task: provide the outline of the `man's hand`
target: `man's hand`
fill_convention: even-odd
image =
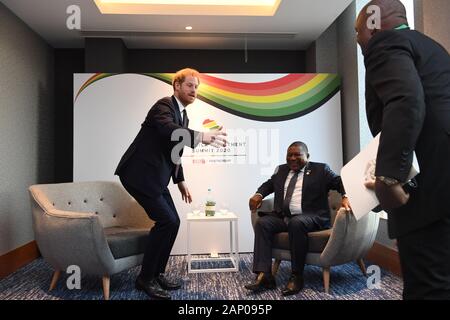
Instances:
[[[225,147],[227,142],[224,136],[228,136],[226,132],[222,131],[223,127],[220,127],[219,129],[207,132],[202,132],[202,143],[208,145],[210,145],[216,147]]]
[[[186,202],[186,203],[190,203],[192,202],[192,198],[188,188],[185,182],[183,181],[182,181],[178,183],[178,187],[182,196],[182,200]]]
[[[250,198],[249,203],[249,207],[251,211],[254,211],[261,207],[262,202],[263,198],[261,195],[257,194],[254,195],[254,196]]]
[[[342,196],[341,207],[346,209],[346,211],[351,211],[351,208],[350,203],[348,199],[348,197],[344,196],[343,198]]]
[[[371,190],[374,191],[375,191],[375,180],[370,180],[372,181],[366,181],[364,184],[366,188]]]
[[[382,208],[384,210],[394,209],[404,205],[408,202],[410,195],[404,191],[401,184],[399,183],[389,186],[384,183],[378,179],[374,181],[365,182],[365,186],[369,189],[374,190]]]

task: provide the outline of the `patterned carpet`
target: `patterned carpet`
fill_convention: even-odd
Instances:
[[[352,263],[336,267],[331,269],[330,294],[324,294],[321,269],[317,267],[307,266],[305,270],[305,287],[299,294],[285,298],[281,296],[281,291],[290,276],[290,262],[282,262],[277,277],[278,289],[255,294],[249,292],[242,286],[254,279],[254,275],[251,271],[252,261],[252,254],[240,254],[240,273],[230,272],[187,274],[185,256],[172,256],[169,261],[168,270],[172,270],[168,278],[177,277],[184,279],[182,289],[172,292],[172,299],[177,300],[397,300],[401,299],[402,287],[402,282],[400,278],[388,272],[381,271],[381,289],[369,289],[366,284],[366,280],[356,263]],[[0,300],[103,300],[101,279],[93,276],[83,276],[81,280],[81,290],[69,290],[66,286],[67,275],[62,275],[57,286],[52,292],[48,292],[48,288],[52,274],[52,268],[41,258],[24,267],[6,278],[0,280]],[[111,300],[144,300],[148,299],[145,294],[134,289],[134,281],[141,267],[137,267],[132,269],[122,272],[111,277]]]

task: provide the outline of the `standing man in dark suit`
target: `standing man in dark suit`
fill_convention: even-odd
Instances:
[[[174,153],[175,147],[186,146],[194,148],[200,141],[205,144],[215,146],[226,146],[225,133],[220,130],[208,132],[197,132],[187,128],[189,121],[187,117],[186,107],[195,101],[199,84],[199,73],[192,69],[184,69],[177,72],[173,79],[174,96],[158,100],[150,110],[138,134],[120,161],[115,173],[119,176],[122,183],[125,188],[145,210],[148,215],[155,223],[150,231],[144,255],[141,272],[136,281],[136,288],[145,291],[149,296],[159,299],[171,299],[167,291],[181,288],[180,281],[169,281],[164,275],[167,262],[178,232],[180,220],[167,186],[171,177],[178,186],[183,200],[189,203],[193,200],[184,179],[183,169],[179,161],[182,154],[182,147],[180,153]]]
[[[389,236],[397,240],[404,284],[403,299],[450,299],[450,208],[447,203],[450,192],[450,171],[448,167],[450,160],[450,57],[447,51],[439,44],[425,35],[409,29],[404,6],[399,0],[373,0],[360,13],[356,23],[357,37],[365,58],[366,74],[366,108],[369,125],[373,135],[381,134],[376,163],[375,182],[366,186],[374,189],[383,209],[388,212],[388,224]],[[412,164],[414,151],[417,155],[420,171],[415,184],[405,184]],[[380,21],[373,21],[371,14],[373,9],[380,12]]]
[[[261,205],[263,199],[268,195],[274,193],[274,212],[262,216],[255,225],[255,235],[253,271],[258,274],[256,281],[244,287],[249,290],[256,291],[276,288],[276,281],[271,273],[272,255],[272,240],[274,234],[287,231],[289,236],[291,255],[292,274],[288,283],[281,293],[286,296],[296,294],[303,288],[303,271],[308,248],[308,232],[319,231],[330,227],[330,213],[328,201],[328,192],[335,189],[343,195],[342,206],[350,210],[348,200],[344,193],[341,178],[332,171],[328,165],[322,163],[308,162],[309,156],[307,145],[302,142],[294,142],[288,147],[286,159],[287,164],[280,165],[270,179],[261,185],[254,196],[249,201],[250,210],[257,210]]]

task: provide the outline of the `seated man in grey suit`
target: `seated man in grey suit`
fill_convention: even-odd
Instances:
[[[253,271],[258,274],[255,282],[245,285],[246,290],[257,291],[276,288],[276,281],[271,273],[272,255],[272,242],[274,234],[287,231],[289,235],[291,258],[292,274],[288,283],[281,293],[286,296],[298,293],[303,287],[303,272],[308,246],[308,232],[319,231],[330,227],[330,214],[328,202],[328,192],[335,189],[342,194],[342,207],[350,210],[348,200],[344,193],[341,178],[333,172],[327,164],[308,162],[309,156],[307,145],[302,142],[294,142],[288,147],[286,159],[287,164],[280,165],[270,179],[261,185],[254,196],[249,201],[250,211],[260,208],[263,198],[274,192],[274,212],[261,214],[257,222],[255,226],[254,258]]]

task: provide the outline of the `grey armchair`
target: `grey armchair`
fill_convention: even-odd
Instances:
[[[89,274],[102,276],[104,299],[109,300],[110,276],[114,274],[135,266],[141,264],[148,234],[153,224],[143,209],[124,189],[118,182],[77,182],[71,183],[34,185],[29,188],[32,208],[33,225],[36,241],[42,256],[55,269],[50,286],[51,291],[56,285],[61,272],[66,270],[69,265],[79,266],[82,274]]]
[[[323,271],[324,292],[329,293],[330,271],[331,267],[351,262],[355,260],[366,277],[366,271],[363,259],[372,246],[375,240],[378,228],[379,218],[378,214],[372,212],[357,221],[351,212],[349,213],[344,209],[339,209],[341,196],[337,192],[331,191],[329,195],[329,202],[332,228],[316,232],[312,232],[308,234],[308,252],[305,263],[322,267]],[[287,231],[275,235],[273,241],[272,256],[275,260],[273,265],[272,272],[275,276],[282,260],[291,260],[289,248],[289,240]],[[263,211],[265,212],[273,210],[273,198],[263,200],[262,206],[258,211]],[[251,213],[252,225],[255,226],[256,222],[259,217],[256,210]]]

